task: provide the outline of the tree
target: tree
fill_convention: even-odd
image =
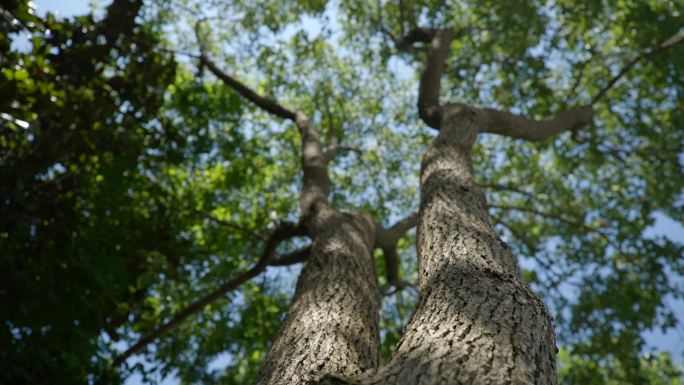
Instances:
[[[3,198],[3,263],[11,266],[0,293],[9,301],[16,292],[28,293],[4,314],[3,344],[19,354],[2,360],[15,369],[2,371],[9,382],[116,381],[133,356],[147,351],[163,374],[175,370],[186,383],[218,381],[207,363],[221,352],[230,352],[231,362],[222,375],[225,382],[270,384],[337,383],[556,383],[556,325],[562,347],[562,383],[644,383],[662,374],[663,382],[681,375],[669,360],[646,358],[642,331],[677,326],[666,296],[681,297],[682,246],[666,238],[648,238],[643,231],[657,211],[681,219],[683,120],[681,97],[683,82],[681,11],[675,4],[655,2],[472,2],[392,1],[381,3],[304,1],[286,5],[263,2],[202,3],[114,1],[103,20],[36,18],[24,4],[5,9],[5,27],[32,32],[33,52],[20,54],[3,39],[8,60],[2,63],[7,94],[2,162]],[[271,267],[304,263],[293,291]],[[31,370],[37,340],[52,342],[42,373]],[[75,324],[80,347],[64,347]],[[414,225],[418,264],[410,256]],[[36,314],[39,308],[52,308],[53,318]],[[123,352],[114,346],[119,337],[129,342]],[[185,62],[175,71],[170,54]],[[73,113],[95,103],[92,114]],[[53,107],[50,103],[65,96],[70,102]],[[53,296],[40,296],[54,287],[64,288]],[[147,373],[151,369],[139,364],[127,368]],[[530,285],[552,306],[550,312]],[[123,15],[128,24],[111,27]],[[420,178],[413,176],[422,156]],[[406,75],[415,67],[419,80]],[[39,199],[48,187],[57,191]],[[419,185],[420,205],[413,203]],[[62,133],[73,126],[74,137]]]

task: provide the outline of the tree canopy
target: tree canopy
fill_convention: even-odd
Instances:
[[[255,90],[265,101],[305,111],[331,155],[331,203],[341,210],[363,209],[387,229],[417,209],[420,160],[435,133],[419,117],[417,80],[425,63],[425,47],[419,44],[421,30],[449,28],[455,32],[439,98],[541,118],[576,106],[591,105],[594,115],[590,126],[552,138],[526,142],[494,135],[480,136],[473,152],[477,182],[486,189],[492,220],[519,259],[525,277],[555,314],[561,384],[682,384],[682,371],[669,355],[645,343],[644,332],[682,327],[669,303],[684,296],[684,245],[669,238],[644,234],[659,212],[682,223],[684,172],[684,5],[676,1],[635,0],[387,1],[378,2],[306,0],[282,3],[270,1],[115,0],[100,11],[77,17],[38,16],[30,2],[14,0],[0,6],[0,299],[0,377],[3,383],[88,383],[103,379],[119,383],[135,372],[151,380],[171,374],[185,383],[247,383],[252,380],[286,312],[300,264],[306,262],[309,240],[302,230],[289,225],[296,220],[301,179],[299,132],[288,119],[279,119],[244,93]],[[416,297],[416,257],[413,232],[403,229],[395,245],[376,250],[375,258],[383,297],[381,319],[382,353],[387,357],[408,319]]]

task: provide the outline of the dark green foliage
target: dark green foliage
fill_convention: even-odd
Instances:
[[[0,255],[0,293],[2,326],[0,330],[0,383],[82,383],[106,362],[107,349],[100,337],[106,330],[112,332],[129,317],[129,311],[120,311],[123,304],[140,304],[146,287],[140,280],[150,269],[152,253],[163,254],[166,263],[178,263],[177,251],[186,242],[178,237],[178,221],[171,202],[145,173],[159,157],[177,157],[173,134],[158,116],[167,85],[174,79],[175,66],[171,57],[153,50],[159,35],[151,28],[131,23],[140,6],[121,1],[112,5],[106,18],[98,22],[90,15],[59,21],[51,14],[39,19],[25,3],[2,9],[0,43],[0,111],[4,114],[0,122]],[[18,34],[31,36],[29,42],[11,47]],[[112,17],[132,20],[113,23]]]

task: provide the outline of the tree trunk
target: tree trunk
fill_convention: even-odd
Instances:
[[[336,373],[346,376],[352,376],[379,365],[379,316],[380,296],[372,254],[374,234],[374,224],[367,216],[359,215],[341,214],[321,204],[308,224],[313,242],[311,255],[298,280],[294,298],[277,338],[268,354],[257,378],[256,385],[296,385],[318,380],[321,375],[327,373]]]
[[[427,151],[422,164],[420,220],[417,241],[419,260],[420,293],[415,311],[390,361],[375,372],[364,375],[363,384],[556,384],[555,339],[551,320],[544,305],[522,279],[509,247],[496,235],[489,223],[485,195],[473,180],[470,153],[482,121],[482,111],[462,105],[445,106],[439,135]]]
[[[309,381],[320,384],[390,384],[421,385],[444,384],[556,384],[555,338],[551,319],[543,303],[523,280],[510,249],[495,233],[490,225],[485,195],[472,178],[471,149],[479,132],[486,122],[484,110],[462,105],[448,105],[442,111],[439,135],[427,151],[422,164],[420,220],[417,241],[419,264],[420,293],[416,308],[390,361],[377,368],[377,322],[378,292],[366,230],[358,221],[335,214],[316,238],[314,257],[302,273],[292,308],[268,357],[258,384],[305,384]]]
[[[569,130],[576,131],[589,123],[593,115],[591,106],[578,107],[538,120],[488,108],[482,109],[460,104],[441,105],[440,84],[452,42],[459,32],[452,29],[415,28],[396,43],[399,49],[420,42],[427,48],[427,62],[421,75],[418,96],[418,115],[427,125],[441,131],[424,156],[421,172],[421,200],[417,240],[420,293],[413,315],[390,361],[379,368],[379,293],[372,256],[373,247],[382,247],[388,262],[388,279],[399,288],[402,284],[393,261],[398,234],[414,225],[414,214],[389,229],[377,228],[366,216],[341,214],[329,207],[328,198],[331,183],[327,168],[339,148],[336,143],[324,149],[318,133],[302,111],[285,107],[274,100],[259,94],[215,66],[206,55],[200,41],[201,60],[216,76],[266,112],[294,122],[302,137],[301,159],[303,175],[300,203],[300,223],[305,223],[313,242],[311,256],[298,281],[294,299],[287,316],[257,378],[257,385],[324,383],[350,384],[556,384],[555,339],[552,321],[543,303],[523,280],[510,249],[495,233],[490,225],[485,195],[473,180],[471,152],[478,133],[487,132],[528,140],[542,140]]]
[[[440,384],[556,384],[555,339],[551,319],[543,303],[521,278],[517,264],[509,248],[495,233],[489,223],[485,195],[473,180],[470,153],[484,119],[483,110],[461,105],[449,105],[444,108],[438,136],[425,155],[421,172],[421,203],[417,242],[419,261],[420,293],[416,308],[390,361],[377,369],[368,371],[352,379],[330,376],[322,383],[423,385]]]

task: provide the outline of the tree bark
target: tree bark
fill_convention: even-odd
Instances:
[[[380,296],[372,254],[374,234],[374,225],[371,219],[364,215],[342,214],[322,204],[316,207],[308,223],[313,241],[310,257],[298,280],[295,295],[286,318],[272,347],[268,353],[256,381],[257,385],[287,385],[304,384],[317,380],[326,373],[335,373],[345,376],[352,376],[379,365],[379,318]]]
[[[473,107],[453,104],[443,107],[439,134],[424,156],[421,172],[421,201],[417,241],[420,293],[415,311],[391,359],[378,368],[378,290],[371,258],[372,238],[367,238],[371,224],[330,211],[328,219],[319,221],[320,232],[315,238],[311,260],[301,275],[293,304],[277,339],[266,360],[257,384],[395,384],[404,385],[461,384],[556,384],[555,337],[551,318],[543,303],[522,278],[510,248],[496,235],[491,226],[484,191],[474,183],[471,160],[471,149],[479,132],[488,124],[487,111]]]
[[[446,105],[443,110],[440,133],[425,155],[421,172],[421,203],[417,242],[419,262],[420,295],[413,315],[390,361],[377,370],[366,372],[352,383],[421,385],[436,384],[556,384],[555,339],[551,318],[542,302],[522,279],[516,261],[509,248],[494,232],[489,222],[485,195],[473,179],[470,152],[484,120],[484,110],[462,105]]]
[[[375,224],[369,216],[361,214],[343,214],[330,207],[327,199],[331,184],[327,169],[335,151],[325,152],[318,132],[312,127],[308,116],[300,110],[288,108],[274,100],[261,95],[219,68],[206,55],[200,37],[200,26],[196,25],[195,30],[201,52],[201,60],[212,73],[258,107],[271,114],[295,122],[301,136],[301,164],[303,173],[300,197],[300,224],[304,224],[312,241],[307,263],[299,277],[294,298],[281,328],[258,373],[256,385],[293,385],[317,381],[323,375],[329,372],[351,377],[379,364],[379,318],[380,296],[372,254],[375,238]]]
[[[300,275],[292,305],[275,341],[267,356],[256,381],[258,385],[348,384],[426,385],[439,384],[556,384],[555,337],[551,319],[543,303],[523,280],[510,249],[495,233],[490,224],[484,192],[474,183],[471,160],[471,150],[479,133],[487,131],[536,141],[581,126],[591,119],[591,108],[582,109],[583,114],[566,113],[557,118],[535,123],[533,136],[526,129],[536,121],[493,110],[455,104],[443,106],[439,103],[440,80],[454,31],[444,30],[420,37],[431,42],[426,68],[421,78],[419,93],[419,115],[430,126],[441,131],[424,156],[421,172],[421,201],[417,239],[420,293],[415,311],[390,361],[379,367],[378,313],[380,301],[372,255],[373,245],[391,250],[396,238],[389,236],[391,231],[376,230],[371,220],[365,216],[340,214],[326,203],[331,180],[327,174],[327,161],[317,132],[309,128],[308,118],[297,111],[283,108],[267,111],[295,121],[302,135],[302,165],[304,173],[300,210],[313,241],[309,262]],[[246,97],[266,109],[275,103],[244,91]],[[389,277],[399,281],[395,271]]]

